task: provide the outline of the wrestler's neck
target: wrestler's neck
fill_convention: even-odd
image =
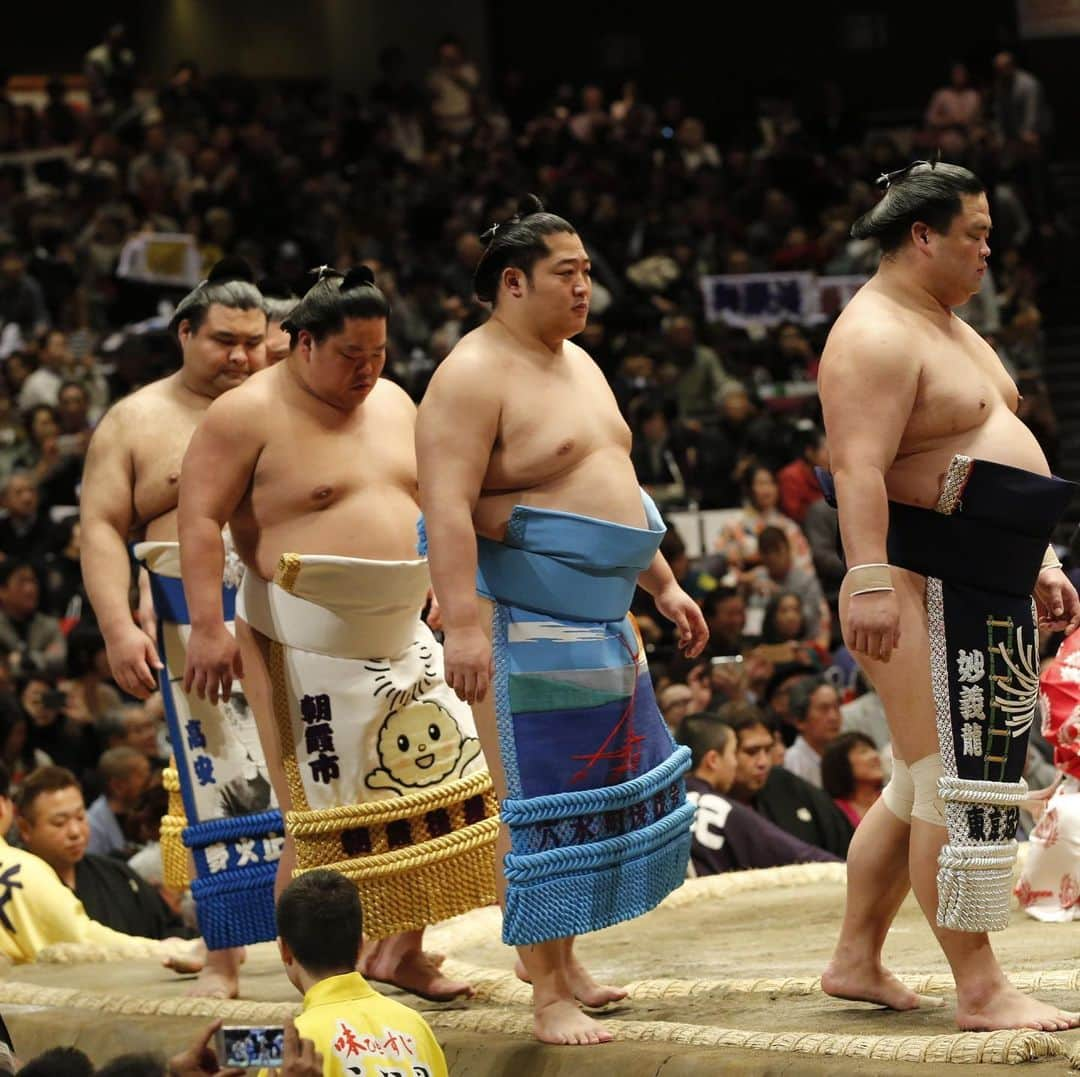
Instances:
[[[204,383],[197,378],[188,367],[182,366],[180,370],[173,376],[175,388],[184,402],[198,407],[205,408],[222,392],[209,384]]]
[[[290,380],[300,392],[310,399],[333,409],[345,415],[355,412],[363,401],[357,401],[346,404],[340,400],[324,396],[315,391],[305,378],[303,371],[303,360],[293,351],[284,360],[283,365]]]
[[[883,257],[874,279],[878,287],[907,307],[937,318],[952,316],[952,309],[942,296],[938,295],[923,277],[916,271],[907,255],[902,253]]]
[[[546,333],[529,319],[512,311],[496,309],[488,322],[499,330],[508,334],[526,351],[553,359],[562,358],[564,345],[567,338],[559,333]]]

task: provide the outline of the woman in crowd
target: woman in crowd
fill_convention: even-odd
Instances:
[[[821,770],[823,787],[855,828],[863,817],[880,795],[883,785],[883,775],[881,758],[873,741],[863,733],[851,732],[841,735],[827,747],[822,758]]]
[[[745,473],[743,488],[744,502],[740,515],[723,527],[717,541],[717,550],[725,555],[729,568],[742,575],[759,564],[758,537],[766,527],[773,526],[783,531],[789,542],[794,566],[812,575],[814,571],[812,557],[808,542],[798,525],[779,510],[779,487],[771,469],[759,465],[750,467]]]
[[[775,648],[784,645],[790,645],[787,654],[777,650],[767,652],[773,662],[795,662],[821,670],[829,664],[829,655],[816,640],[809,638],[805,610],[800,596],[791,591],[781,591],[773,596],[767,604],[762,623],[762,644]]]

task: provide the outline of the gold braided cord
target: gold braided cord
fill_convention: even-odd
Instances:
[[[307,843],[297,842],[298,860],[297,875],[318,866],[331,866],[357,886],[364,908],[365,931],[373,938],[383,938],[400,932],[418,930],[496,901],[494,848],[499,826],[497,818],[491,818],[420,844],[345,861],[331,860],[324,864],[305,862],[299,854]]]
[[[488,770],[482,770],[464,778],[440,785],[432,789],[363,804],[347,805],[304,811],[293,811],[288,814],[289,828],[294,837],[326,833],[357,827],[377,825],[422,815],[441,808],[448,808],[479,794],[484,794],[486,803],[493,788]]]
[[[170,758],[169,766],[162,771],[162,783],[168,794],[168,809],[160,824],[160,841],[163,865],[163,882],[170,889],[185,890],[190,884],[188,851],[182,842],[182,832],[188,826],[181,794],[179,777],[174,758]]]
[[[291,593],[302,566],[301,556],[294,553],[284,553],[280,557],[276,567],[273,582],[286,591]]]
[[[283,645],[268,638],[272,705],[278,733],[280,756],[290,793],[292,809],[303,812],[310,810],[296,756],[289,702],[289,695],[285,662],[286,649]]]

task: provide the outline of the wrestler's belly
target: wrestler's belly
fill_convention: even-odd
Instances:
[[[291,514],[261,525],[257,520],[240,513],[230,522],[234,541],[243,560],[267,579],[271,579],[281,556],[286,553],[351,557],[374,560],[404,561],[417,559],[417,522],[421,511],[412,497],[404,491],[383,487],[376,490],[358,491],[322,510]]]
[[[1050,474],[1044,453],[1029,429],[1008,408],[1000,407],[978,427],[916,447],[896,459],[886,475],[886,487],[891,500],[923,507],[933,507],[938,500],[948,467],[954,456],[958,454],[1006,465],[1044,475]]]
[[[550,479],[516,488],[482,492],[474,511],[474,524],[479,534],[498,540],[502,539],[513,508],[517,505],[525,505],[583,515],[643,529],[646,524],[639,483],[625,449],[593,452],[571,469]],[[508,487],[514,476],[508,476]]]

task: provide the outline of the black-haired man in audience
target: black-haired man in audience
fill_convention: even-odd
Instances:
[[[836,861],[837,856],[792,836],[749,807],[729,797],[739,764],[737,755],[738,739],[734,730],[714,713],[689,714],[681,724],[676,739],[692,750],[692,771],[686,780],[689,799],[697,806],[691,851],[692,871],[698,876],[752,868],[764,868],[796,863]]]
[[[730,794],[731,798],[751,808],[796,838],[843,857],[851,840],[852,827],[828,795],[784,768],[773,765],[774,732],[769,726],[763,712],[750,704],[732,703],[719,708],[718,715],[734,729],[738,738],[736,775]]]

